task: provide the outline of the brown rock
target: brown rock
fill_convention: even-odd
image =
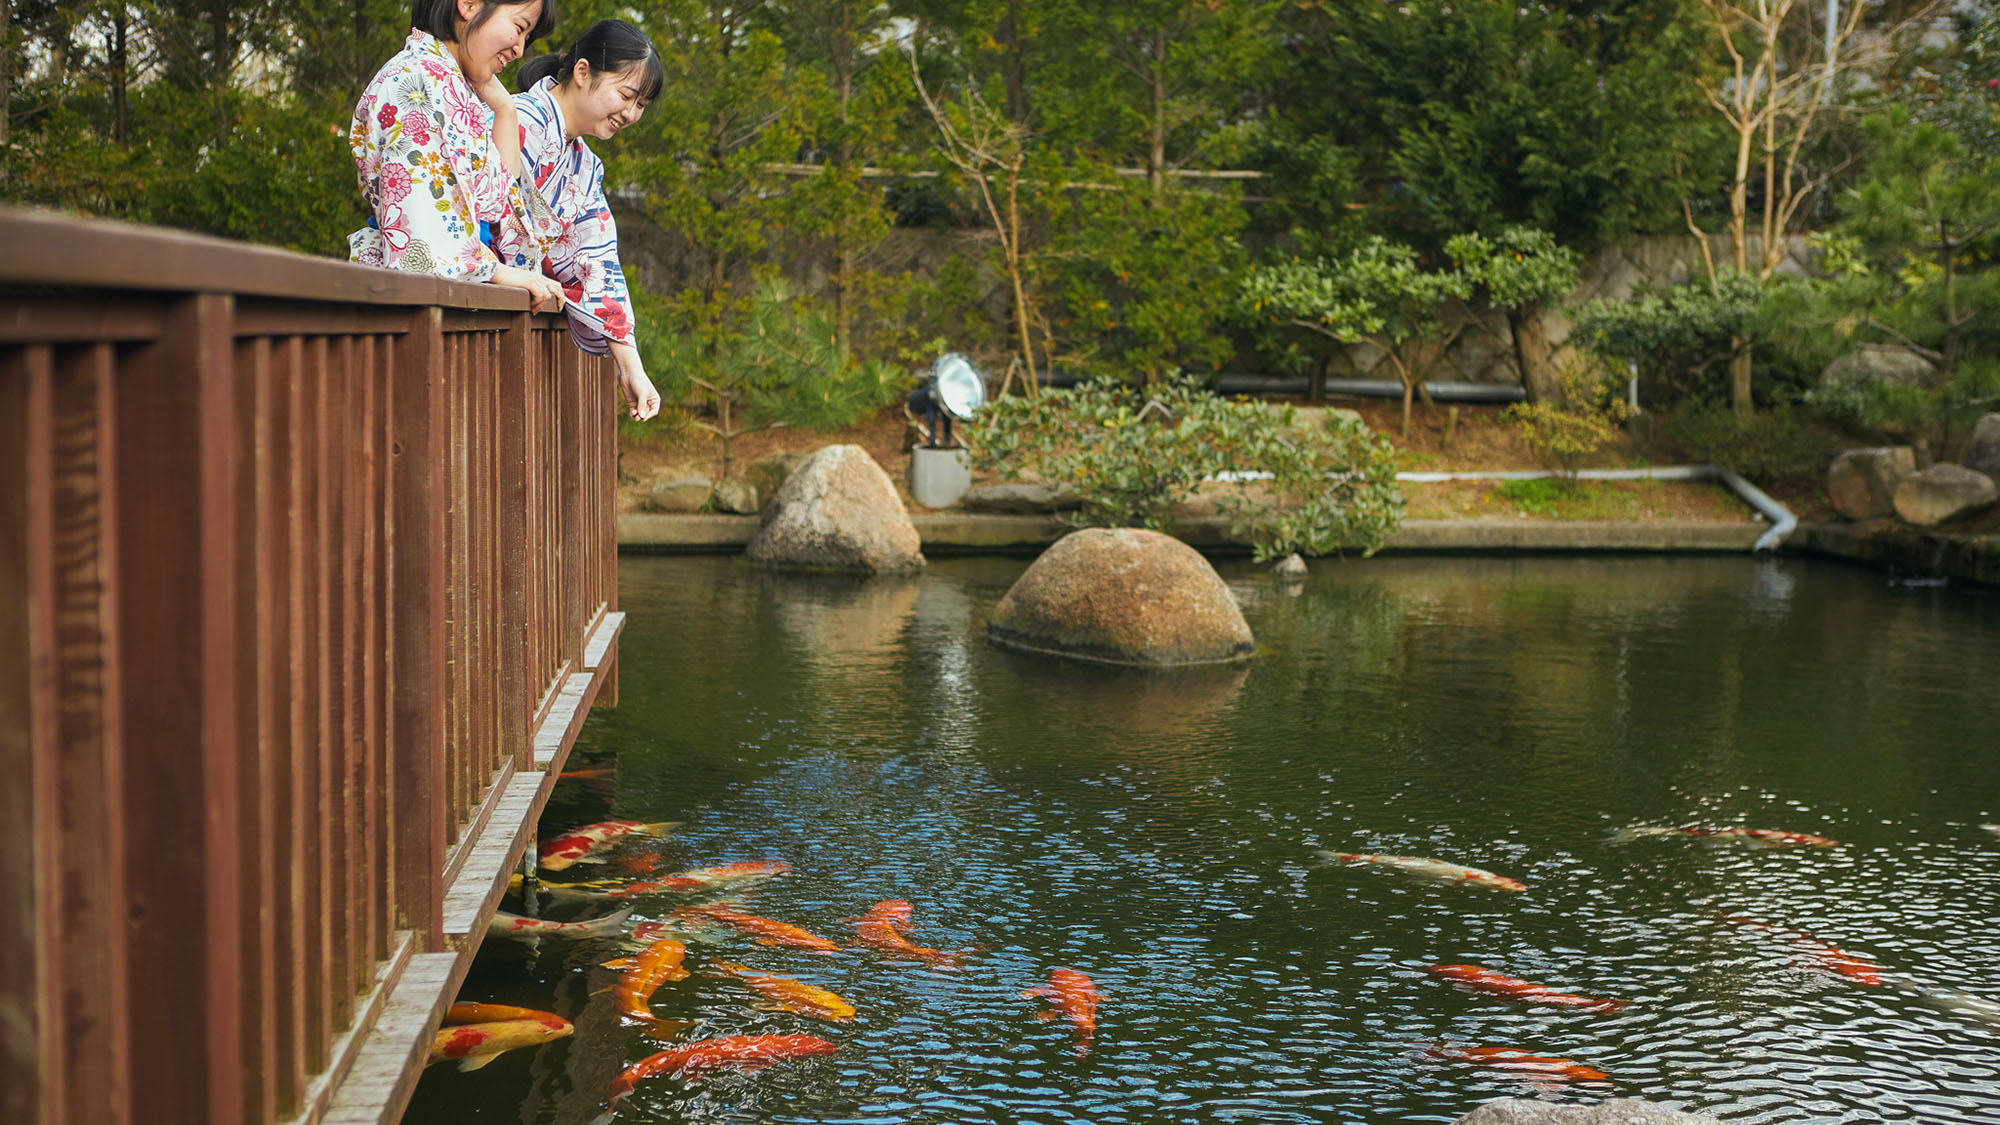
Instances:
[[[1058,540],[1025,571],[994,609],[988,627],[989,639],[1001,645],[1111,663],[1162,666],[1208,663],[1240,659],[1254,654],[1255,641],[1232,594],[1206,559],[1188,545],[1161,533],[1136,529],[1084,529]]]
[[[2000,501],[2000,489],[1991,477],[1953,463],[1940,463],[1907,477],[1897,486],[1894,496],[1894,513],[1905,522],[1917,526],[1935,526],[1977,513]]]
[[[1862,520],[1882,517],[1894,514],[1893,498],[1897,487],[1905,477],[1916,471],[1914,452],[1909,446],[1846,450],[1834,458],[1828,470],[1827,486],[1830,499],[1838,512],[1848,520]]]
[[[705,477],[697,476],[655,484],[640,502],[641,509],[647,512],[669,514],[683,514],[697,512],[708,502],[713,484]]]
[[[1988,413],[1982,417],[1976,425],[1966,453],[1960,462],[1966,467],[2000,481],[2000,413]]]
[[[827,446],[813,453],[780,488],[745,550],[750,559],[774,564],[877,571],[913,569],[924,565],[920,538],[888,476],[860,445]]]
[[[770,455],[760,459],[744,471],[744,479],[753,486],[761,500],[767,501],[774,497],[791,476],[808,458],[810,454],[803,452],[785,452]]]

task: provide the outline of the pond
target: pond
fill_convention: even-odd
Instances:
[[[1247,664],[1154,674],[1029,656],[989,647],[982,626],[1024,559],[942,559],[909,581],[778,574],[722,558],[625,557],[619,707],[592,714],[569,768],[614,771],[558,785],[544,831],[618,817],[682,825],[619,856],[622,869],[778,859],[793,870],[742,894],[742,909],[803,927],[849,947],[829,957],[716,932],[688,942],[691,976],[654,994],[657,1015],[701,1021],[699,1034],[816,1033],[839,1049],[752,1072],[647,1079],[617,1107],[619,1122],[1449,1122],[1493,1097],[1650,1098],[1736,1122],[2000,1122],[2000,1026],[1949,1006],[1949,993],[1999,1000],[2000,814],[2000,594],[1910,582],[1840,564],[1731,557],[1385,559],[1319,563],[1303,588],[1286,591],[1248,562],[1219,561],[1263,649]],[[576,1022],[576,1036],[504,1055],[483,1070],[429,1069],[406,1121],[589,1122],[622,1068],[660,1047],[617,1022],[613,941],[489,938],[460,997],[552,1009]],[[755,1008],[742,984],[706,972],[726,960],[833,989],[861,1012],[847,1024]],[[885,898],[910,901],[917,945],[976,951],[958,968],[892,960],[856,946],[854,918]],[[1616,1011],[1540,1005],[1469,991],[1427,970],[1464,962],[1565,991],[1624,1002]],[[1085,971],[1104,994],[1089,1051],[1029,997],[1057,966]],[[1518,894],[1327,861],[1324,851],[1438,858],[1521,880]],[[1510,1047],[1604,1071],[1602,1082],[1504,1070],[1457,1050]],[[1631,828],[1684,827],[1784,829],[1840,842],[1776,847]],[[671,918],[676,898],[637,898],[637,918]],[[550,917],[590,917],[608,906],[549,906]]]

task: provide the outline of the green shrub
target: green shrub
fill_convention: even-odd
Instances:
[[[1779,405],[1744,420],[1724,404],[1708,402],[1684,402],[1667,414],[1664,428],[1693,460],[1724,466],[1756,481],[1803,483],[1816,482],[1842,445],[1837,436],[1816,422],[1805,409]]]
[[[1569,496],[1568,482],[1555,478],[1544,477],[1528,479],[1513,479],[1502,481],[1494,490],[1495,494],[1512,503],[1525,514],[1537,516],[1553,516]]]
[[[990,404],[968,428],[978,466],[1015,479],[1028,475],[1073,486],[1082,501],[1080,525],[1167,527],[1177,505],[1193,497],[1204,481],[1226,472],[1271,474],[1212,489],[1214,501],[1231,519],[1236,534],[1249,538],[1259,561],[1295,552],[1319,555],[1352,548],[1371,555],[1400,523],[1403,511],[1390,444],[1349,415],[1328,413],[1319,424],[1304,423],[1295,410],[1218,397],[1183,376],[1146,389],[1118,382],[1092,382],[1035,396],[1003,397]]]
[[[1618,395],[1618,379],[1586,363],[1574,362],[1565,367],[1561,376],[1562,402],[1523,403],[1509,406],[1502,415],[1523,428],[1526,442],[1546,462],[1573,479],[1581,461],[1619,437],[1619,423],[1629,416],[1630,408]]]

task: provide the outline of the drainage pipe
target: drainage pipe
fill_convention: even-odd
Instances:
[[[1753,553],[1775,548],[1796,528],[1797,520],[1793,513],[1732,470],[1712,465],[1689,465],[1647,468],[1579,470],[1574,476],[1587,480],[1719,480],[1773,523],[1753,546]],[[1399,472],[1396,479],[1416,483],[1436,483],[1457,480],[1514,480],[1547,478],[1558,475],[1548,471],[1472,471],[1468,472]]]

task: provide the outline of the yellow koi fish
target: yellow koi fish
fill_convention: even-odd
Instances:
[[[435,1033],[428,1063],[457,1059],[463,1072],[480,1069],[504,1052],[522,1047],[535,1046],[573,1034],[572,1024],[558,1017],[550,1016],[546,1019],[525,1019],[444,1026]]]
[[[845,1022],[855,1018],[856,1010],[851,1003],[831,991],[785,976],[757,972],[743,965],[724,961],[712,966],[716,974],[737,980],[764,999],[760,1007],[786,1011],[836,1022]]]

